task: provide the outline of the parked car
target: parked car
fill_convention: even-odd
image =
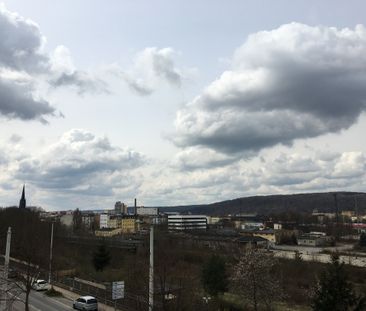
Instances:
[[[92,296],[83,296],[81,297],[80,297],[73,302],[73,307],[74,309],[83,310],[88,310],[86,311],[93,310],[98,310],[98,303],[96,298]]]
[[[34,290],[39,291],[46,290],[50,289],[50,285],[44,280],[40,279],[37,279],[37,280],[33,282],[32,287]]]

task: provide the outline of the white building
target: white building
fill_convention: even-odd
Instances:
[[[71,227],[73,224],[73,217],[72,213],[68,213],[60,216],[60,220],[61,224],[66,225],[64,226]]]
[[[178,230],[176,231],[191,230],[206,230],[207,228],[207,217],[204,215],[169,215],[168,218],[168,230],[173,230],[171,231]]]
[[[100,229],[104,228],[108,228],[109,216],[108,214],[100,214],[100,221],[99,225]]]
[[[158,208],[146,207],[137,207],[136,209],[136,213],[137,215],[146,216],[157,216],[158,214]]]

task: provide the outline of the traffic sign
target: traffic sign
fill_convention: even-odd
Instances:
[[[117,281],[112,283],[112,299],[115,300],[124,298],[124,288],[125,286],[124,281]]]

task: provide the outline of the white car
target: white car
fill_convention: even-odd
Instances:
[[[93,310],[97,311],[98,309],[98,303],[96,298],[92,296],[84,296],[80,297],[73,302],[73,307],[74,309],[83,310]]]
[[[38,279],[34,281],[32,285],[32,288],[37,291],[48,290],[50,289],[50,285],[44,280],[40,279]]]

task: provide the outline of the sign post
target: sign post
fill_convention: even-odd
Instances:
[[[116,307],[117,301],[116,300],[125,298],[124,297],[124,291],[125,285],[124,281],[117,281],[112,283],[112,300],[116,301],[115,302],[115,309],[116,311]]]

